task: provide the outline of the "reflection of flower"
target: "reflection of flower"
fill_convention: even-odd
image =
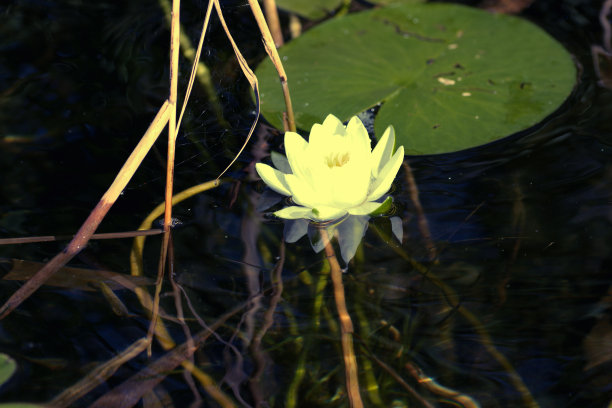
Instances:
[[[274,213],[279,217],[289,219],[306,218],[315,221],[324,221],[337,219],[347,214],[356,215],[366,215],[376,211],[382,205],[378,201],[389,189],[403,160],[404,150],[401,145],[393,155],[395,139],[393,127],[388,127],[373,151],[366,129],[357,117],[353,117],[346,127],[334,115],[329,115],[322,124],[313,125],[308,142],[295,132],[285,132],[285,146],[287,157],[272,155],[273,163],[279,170],[258,162],[256,168],[259,175],[270,188],[279,193],[291,197],[296,206],[289,206]]]
[[[320,233],[321,229],[325,229],[329,238],[336,236],[342,257],[347,264],[354,256],[361,241],[365,234],[369,224],[370,216],[357,216],[351,215],[335,223],[312,223],[305,219],[287,220],[285,222],[284,234],[286,242],[292,243],[307,235],[313,250],[317,253],[324,249],[326,242],[322,237]],[[391,232],[401,244],[403,238],[402,219],[397,216],[388,218],[390,225]]]

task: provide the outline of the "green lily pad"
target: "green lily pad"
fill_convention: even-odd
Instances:
[[[343,0],[277,0],[276,3],[279,8],[294,13],[311,20],[319,20],[331,14],[341,6]]]
[[[0,385],[4,384],[8,379],[12,376],[16,369],[16,362],[10,357],[4,353],[0,353]]]
[[[571,57],[563,47],[540,28],[522,19],[458,5],[435,3],[431,4],[401,4],[354,14],[331,20],[317,26],[279,50],[287,73],[298,128],[309,130],[314,123],[320,123],[330,112],[343,120],[378,104],[382,104],[375,120],[375,132],[380,136],[391,123],[396,129],[397,144],[403,144],[408,154],[431,154],[451,152],[482,145],[535,125],[558,108],[572,91],[576,78],[576,69]],[[282,113],[285,108],[277,74],[269,62],[265,60],[256,70],[260,85],[262,111],[267,120],[282,129]]]

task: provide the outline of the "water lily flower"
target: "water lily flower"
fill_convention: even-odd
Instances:
[[[353,117],[345,127],[339,119],[329,114],[322,124],[314,124],[311,130],[308,142],[295,132],[285,132],[285,142],[286,158],[278,154],[272,154],[272,161],[276,168],[260,163],[255,164],[257,173],[271,189],[285,196],[290,196],[296,205],[287,207],[275,212],[276,216],[287,219],[299,219],[303,218],[319,222],[337,219],[346,215],[366,215],[375,212],[383,203],[377,201],[387,193],[403,161],[404,150],[402,145],[393,153],[395,134],[392,126],[388,127],[373,150],[367,131],[362,123],[357,117]]]

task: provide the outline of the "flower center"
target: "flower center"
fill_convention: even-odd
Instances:
[[[350,156],[348,152],[344,152],[346,153],[332,153],[325,157],[324,159],[325,163],[330,169],[336,167],[341,167],[347,163],[350,159]]]

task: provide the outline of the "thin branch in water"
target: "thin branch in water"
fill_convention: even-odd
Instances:
[[[465,408],[480,408],[480,404],[471,397],[437,383],[433,378],[424,374],[421,369],[414,364],[409,362],[405,366],[410,374],[417,380],[419,384],[432,393],[441,396],[442,398],[454,401],[462,407]]]
[[[370,358],[376,362],[379,366],[394,378],[397,382],[426,408],[436,408],[426,400],[409,384],[391,367],[387,364],[381,360],[368,350],[364,346],[364,350]]]
[[[150,229],[146,230],[141,230],[121,232],[93,234],[90,238],[90,240],[116,239],[129,238],[133,238],[139,236],[145,236],[158,235],[164,232],[160,229]],[[46,236],[28,237],[8,238],[0,239],[0,245],[19,244],[31,243],[50,242],[66,240],[70,240],[74,238],[74,235],[58,235],[56,236]]]
[[[236,362],[230,371],[225,377],[224,379],[231,387],[236,397],[243,405],[248,406],[248,404],[244,401],[240,395],[238,381],[235,381],[234,377],[238,366],[242,367],[243,363],[242,353],[232,344],[233,338],[226,342],[214,329],[207,325],[195,310],[190,299],[182,286],[177,283],[175,283],[184,296],[188,306],[192,314],[196,320],[204,329],[209,331],[218,341],[233,352],[236,359]]]
[[[65,390],[50,401],[47,405],[57,408],[67,407],[71,406],[82,397],[95,388],[102,384],[116,372],[118,368],[145,350],[149,343],[149,339],[141,338],[128,347],[121,353],[110,360],[98,366],[88,374],[84,378]]]
[[[190,330],[187,324],[185,323],[183,305],[182,307],[181,293],[174,278],[175,274],[174,269],[174,252],[172,242],[170,242],[168,257],[169,261],[169,280],[171,284],[173,297],[175,302],[175,306],[177,317],[186,339],[185,343],[186,343],[188,347],[195,349],[195,344]],[[184,369],[183,374],[186,382],[194,395],[194,405],[202,405],[202,398],[193,379],[192,370]],[[194,367],[195,365],[193,355],[192,355],[187,359]]]
[[[148,392],[160,383],[179,365],[192,369],[206,392],[223,408],[235,407],[234,403],[229,399],[207,375],[191,365],[188,359],[196,350],[204,344],[211,334],[231,317],[244,309],[246,304],[242,304],[223,315],[207,329],[199,332],[193,336],[194,349],[189,343],[184,343],[177,347],[143,369],[118,386],[96,400],[90,407],[95,408],[104,408],[108,407],[119,408],[128,408],[134,406]]]

